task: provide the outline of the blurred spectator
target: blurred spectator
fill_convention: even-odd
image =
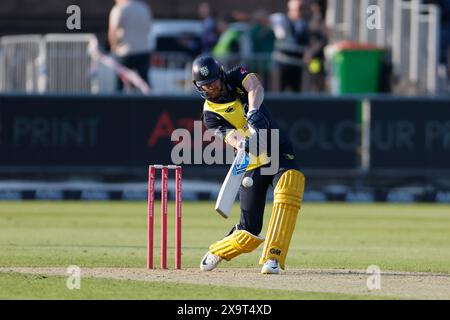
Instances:
[[[305,14],[307,8],[304,0],[288,0],[288,7],[287,20],[279,25],[285,25],[287,29],[283,33],[285,37],[277,40],[275,46],[274,59],[278,66],[279,76],[279,85],[281,91],[302,91],[302,79],[304,67],[304,53],[310,42],[310,34],[308,24]]]
[[[273,51],[275,42],[275,34],[271,27],[269,17],[266,11],[261,9],[254,12],[252,16],[252,22],[250,30],[250,37],[252,52],[252,59],[246,64],[250,70],[251,69],[255,70],[260,76],[261,80],[266,88],[269,88],[269,79],[271,68],[271,55]]]
[[[311,16],[309,20],[310,43],[309,46],[305,52],[303,59],[307,68],[308,81],[307,82],[306,91],[317,92],[321,92],[325,90],[324,53],[324,49],[327,44],[327,28],[322,13],[322,9],[318,1],[316,1],[311,4]]]
[[[239,62],[240,58],[241,45],[241,41],[242,31],[230,25],[235,20],[230,16],[218,20],[219,31],[222,33],[221,34],[217,43],[214,47],[212,52],[214,57],[218,59],[222,60],[225,67],[230,67],[234,64]]]
[[[219,38],[220,34],[217,24],[217,22],[212,13],[211,7],[208,2],[203,2],[199,4],[198,11],[199,16],[202,20],[202,34],[201,38],[202,52],[206,54],[211,52],[213,48],[216,44]]]
[[[149,83],[148,78],[150,53],[148,35],[150,31],[152,20],[152,12],[150,7],[146,4],[139,0],[115,0],[115,4],[110,12],[109,19],[108,38],[112,52],[121,64],[136,71],[142,79]],[[123,90],[124,85],[123,81],[119,77],[117,87],[119,91]]]
[[[252,51],[255,53],[262,53],[269,54],[273,52],[275,40],[275,36],[274,32],[271,27],[269,17],[265,10],[260,9],[256,11],[252,16],[252,25],[250,31],[250,35],[252,47]]]

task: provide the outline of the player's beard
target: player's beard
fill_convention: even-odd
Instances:
[[[221,83],[219,89],[214,91],[211,93],[209,93],[209,96],[213,99],[217,99],[224,94],[226,94],[225,89],[224,83],[221,80]]]

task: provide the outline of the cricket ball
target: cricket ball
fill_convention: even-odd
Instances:
[[[242,185],[247,188],[252,187],[253,183],[253,179],[250,177],[245,177],[242,182]]]

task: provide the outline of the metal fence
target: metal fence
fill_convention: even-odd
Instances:
[[[45,35],[5,36],[0,39],[0,92],[39,93],[115,93],[119,74],[124,81],[128,80],[135,85],[137,74],[121,65],[110,55],[101,52],[96,36],[92,34],[49,34]],[[149,69],[149,78],[152,93],[192,92],[194,88],[191,80],[191,66],[193,58],[188,55],[177,52],[154,52],[151,56],[151,65]],[[130,92],[139,92],[139,90],[130,90]]]
[[[92,61],[88,51],[89,42],[97,38],[93,34],[73,34],[69,35],[63,34],[49,34],[44,36],[41,44],[41,48],[45,61],[43,61],[45,71],[40,73],[46,92],[75,93],[88,93],[92,91],[91,71]]]
[[[348,39],[375,44],[385,47],[392,45],[393,12],[394,0],[328,0],[328,5],[326,17],[326,23],[332,34],[332,38],[339,39]],[[379,30],[367,28],[367,18],[368,14],[375,13],[375,9],[380,15],[383,28]],[[377,8],[371,7],[376,5]]]
[[[387,49],[393,66],[393,75],[398,89],[414,93],[426,93],[433,94],[441,92],[448,86],[448,79],[444,76],[440,78],[439,74],[440,26],[440,8],[436,5],[424,4],[422,0],[328,0],[328,6],[326,22],[334,41],[346,39],[364,43],[370,43]],[[369,15],[378,14],[381,25],[381,29],[372,29],[367,26]]]
[[[44,36],[38,35],[5,36],[0,39],[0,91],[33,93],[31,92],[68,93],[86,93],[93,92],[95,85],[95,79],[91,76],[92,59],[88,52],[88,44],[92,39],[96,39],[95,35],[89,34],[49,34]]]
[[[40,48],[40,45],[42,37],[38,35],[23,35],[19,36],[5,36],[0,39],[0,91],[38,92],[38,64]]]

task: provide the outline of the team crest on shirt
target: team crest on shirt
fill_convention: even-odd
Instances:
[[[247,71],[248,70],[243,67],[240,68],[240,73],[243,74],[245,74]]]
[[[207,66],[204,66],[200,68],[200,71],[201,75],[205,77],[208,76],[209,72],[209,70]]]

